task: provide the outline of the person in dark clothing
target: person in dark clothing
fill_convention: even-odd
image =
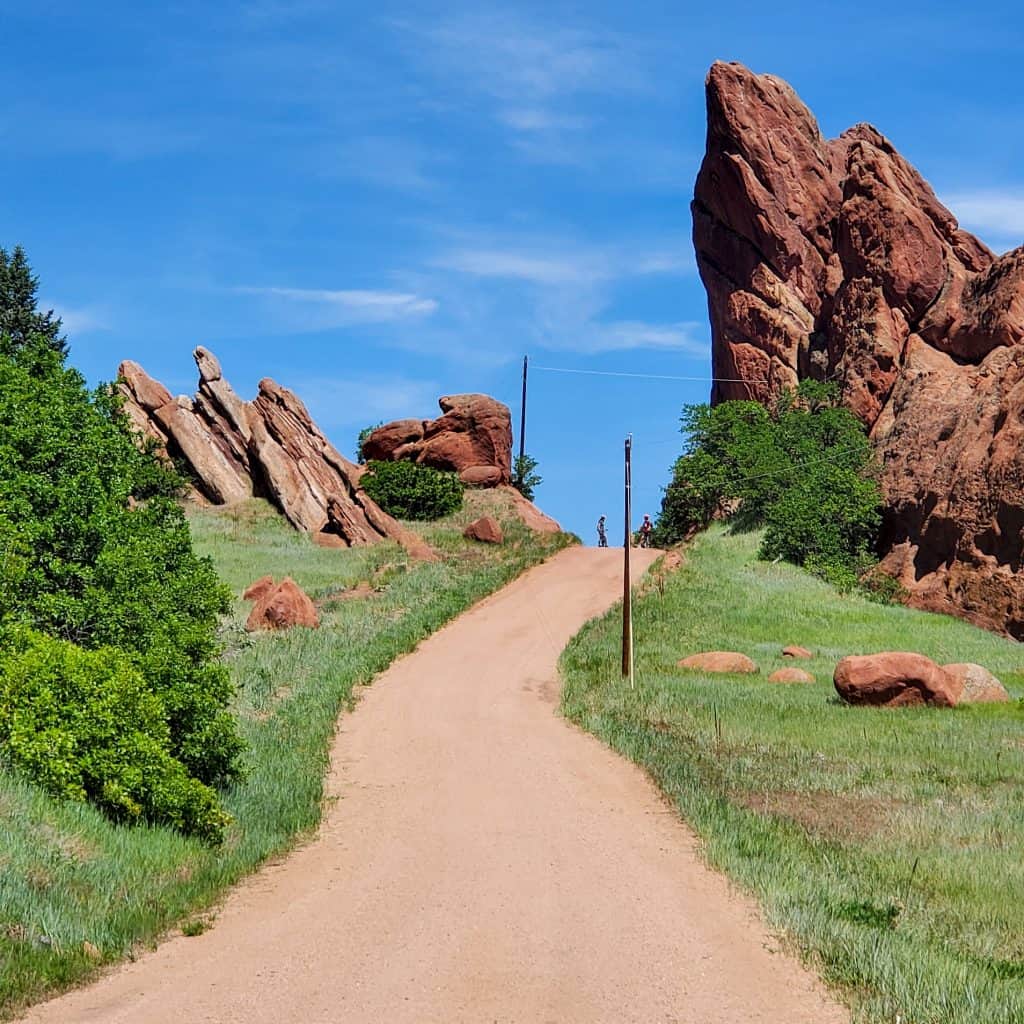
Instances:
[[[597,523],[598,545],[599,547],[604,548],[608,547],[606,531],[606,515],[601,515]]]

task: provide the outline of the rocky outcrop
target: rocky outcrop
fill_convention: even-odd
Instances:
[[[433,420],[402,419],[376,428],[363,440],[362,451],[364,459],[386,461],[408,460],[435,468],[458,472],[465,483],[477,486],[495,486],[511,482],[512,429],[510,412],[507,406],[488,396],[480,394],[444,396],[438,400],[443,415]]]
[[[171,458],[183,462],[199,494],[216,505],[230,504],[255,495],[269,498],[296,528],[312,533],[319,542],[332,546],[361,546],[386,538],[397,540],[416,558],[432,559],[437,557],[425,543],[384,512],[360,487],[361,469],[338,452],[323,435],[296,394],[267,378],[261,381],[255,401],[242,401],[224,378],[218,360],[202,346],[193,353],[201,376],[195,397],[174,397],[135,363],[126,360],[118,370],[126,417],[144,437],[155,439]]]
[[[955,614],[1024,639],[1024,358],[1024,247],[998,257],[960,226],[920,175],[875,128],[862,123],[830,141],[823,138],[811,113],[786,83],[735,64],[715,63],[707,78],[708,138],[693,202],[694,239],[700,273],[707,290],[713,341],[714,401],[741,398],[769,401],[804,378],[838,381],[845,402],[868,428],[883,462],[882,486],[886,502],[883,569],[898,579],[916,606]]]

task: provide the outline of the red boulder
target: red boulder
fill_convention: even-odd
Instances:
[[[493,544],[502,544],[504,539],[502,530],[498,522],[492,516],[483,516],[468,525],[463,532],[464,537],[481,542]]]
[[[286,577],[280,584],[264,593],[253,609],[246,623],[246,630],[278,630],[300,626],[310,628],[319,627],[319,620],[316,608],[312,601],[290,577]]]
[[[849,703],[894,707],[926,704],[944,707],[954,707],[960,699],[963,689],[963,682],[930,659],[920,654],[905,652],[884,652],[879,654],[847,656],[839,661],[834,673],[834,685],[841,698]]]

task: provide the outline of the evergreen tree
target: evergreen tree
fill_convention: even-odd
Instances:
[[[0,247],[0,353],[12,356],[16,355],[29,345],[31,339],[33,343],[41,342],[63,356],[67,353],[66,340],[61,333],[62,321],[52,310],[40,312],[37,305],[38,278],[33,274],[22,246],[16,246],[10,255]]]

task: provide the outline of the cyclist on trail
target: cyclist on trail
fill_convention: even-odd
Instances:
[[[602,548],[607,548],[608,546],[605,523],[606,519],[606,515],[601,515],[597,523],[598,546]]]
[[[640,539],[640,547],[648,549],[651,545],[651,537],[653,526],[649,514],[645,514],[639,531]]]

